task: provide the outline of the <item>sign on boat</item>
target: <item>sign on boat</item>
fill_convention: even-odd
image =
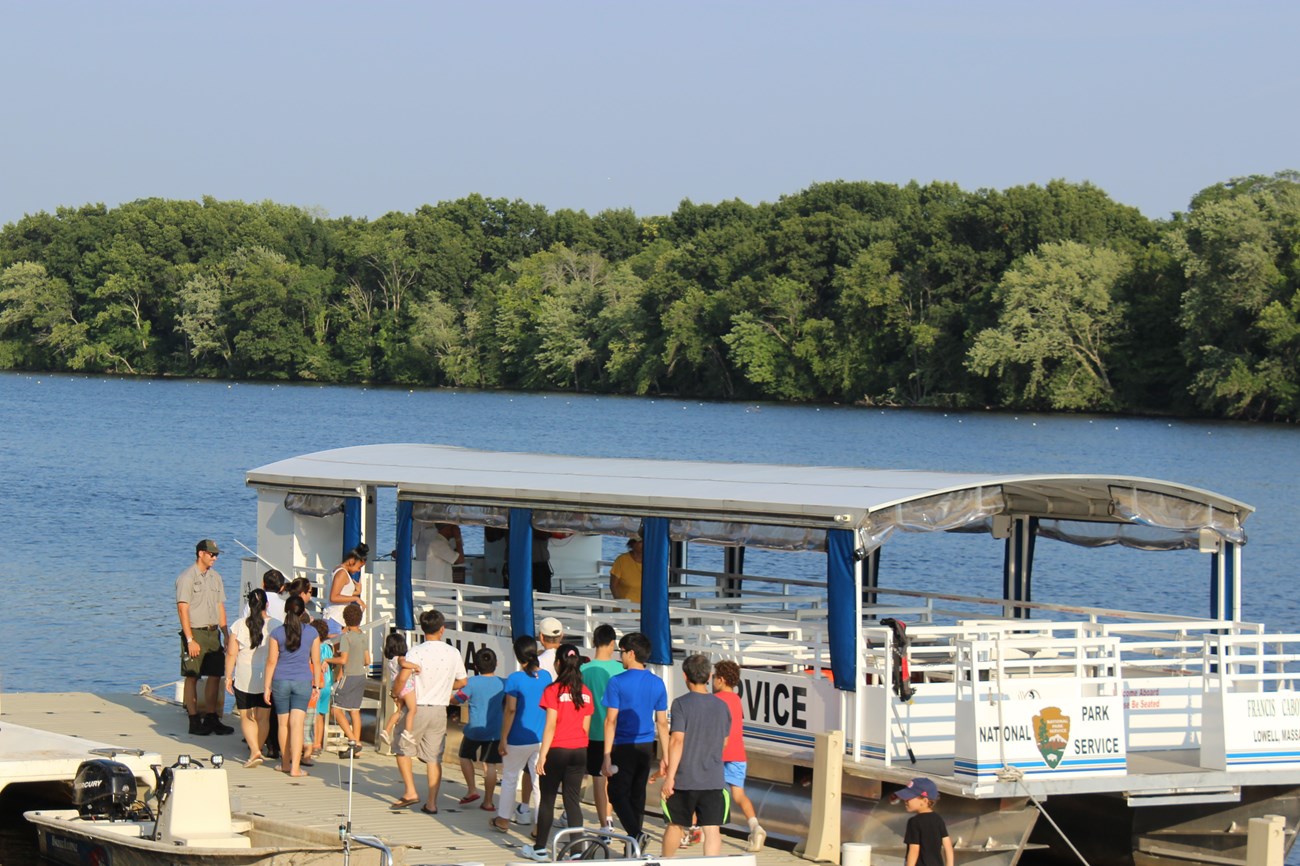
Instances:
[[[582,457],[485,451],[436,445],[392,444],[349,447],[290,458],[247,473],[258,496],[258,560],[245,560],[244,582],[256,586],[265,563],[322,580],[344,550],[364,539],[376,550],[395,549],[394,561],[373,563],[364,587],[376,653],[385,625],[414,635],[418,610],[435,605],[448,617],[447,640],[461,647],[471,668],[474,648],[487,645],[509,660],[511,640],[551,615],[581,644],[601,622],[646,633],[655,648],[652,661],[674,695],[685,687],[675,667],[692,652],[739,661],[751,772],[747,788],[768,831],[800,843],[823,829],[809,826],[814,779],[814,745],[830,731],[843,732],[842,810],[832,816],[844,841],[870,843],[877,863],[901,863],[904,814],[887,796],[917,774],[935,779],[960,861],[1014,864],[1027,849],[1073,858],[1071,844],[1096,863],[1244,862],[1248,819],[1269,814],[1285,815],[1288,849],[1300,818],[1300,701],[1292,691],[1298,634],[1274,634],[1240,619],[1245,521],[1254,509],[1229,497],[1169,481],[1118,475],[1011,475]],[[1039,540],[1150,551],[1199,550],[1209,578],[1208,615],[1198,618],[1033,601],[1034,552]],[[882,554],[901,533],[973,533],[1003,547],[1001,596],[975,597],[959,577],[939,592],[890,585]],[[462,583],[425,580],[417,540],[437,523],[485,527],[485,549]],[[610,597],[601,537],[638,535],[645,541],[640,605]],[[744,550],[754,548],[816,555],[825,561],[817,579],[744,574]],[[549,546],[556,592],[536,592],[532,583],[533,544],[556,535],[567,541]],[[395,539],[378,539],[380,489],[395,490]],[[693,569],[690,554],[705,544],[725,549],[723,570]],[[943,574],[962,575],[961,563],[946,563]]]

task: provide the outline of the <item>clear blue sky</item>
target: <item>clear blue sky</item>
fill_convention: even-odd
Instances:
[[[1292,2],[855,2],[672,0],[605,2],[240,2],[74,2],[1,0],[0,223],[59,206],[150,197],[267,200],[321,209],[330,216],[377,216],[475,192],[588,212],[629,206],[642,215],[671,213],[680,201],[769,200],[826,180],[953,181],[968,189],[1085,179],[1155,218],[1183,209],[1198,189],[1235,176],[1300,167],[1300,4]]]

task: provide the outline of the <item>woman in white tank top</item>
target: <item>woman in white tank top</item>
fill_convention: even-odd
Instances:
[[[364,614],[365,604],[361,597],[361,577],[353,578],[352,572],[359,572],[364,568],[369,549],[365,543],[360,543],[346,554],[342,562],[334,571],[331,579],[326,616],[329,622],[329,631],[331,635],[341,632],[343,627],[343,609],[350,603],[355,601],[361,606]]]

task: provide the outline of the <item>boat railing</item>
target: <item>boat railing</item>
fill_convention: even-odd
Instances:
[[[1300,762],[1300,696],[1295,689],[1300,678],[1300,634],[1204,634],[1203,719],[1201,765],[1230,772],[1292,766]]]

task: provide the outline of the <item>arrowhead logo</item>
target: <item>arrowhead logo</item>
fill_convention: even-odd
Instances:
[[[1047,707],[1042,709],[1038,715],[1033,716],[1032,720],[1036,743],[1049,768],[1054,770],[1060,764],[1069,742],[1070,718],[1064,715],[1058,707]]]

